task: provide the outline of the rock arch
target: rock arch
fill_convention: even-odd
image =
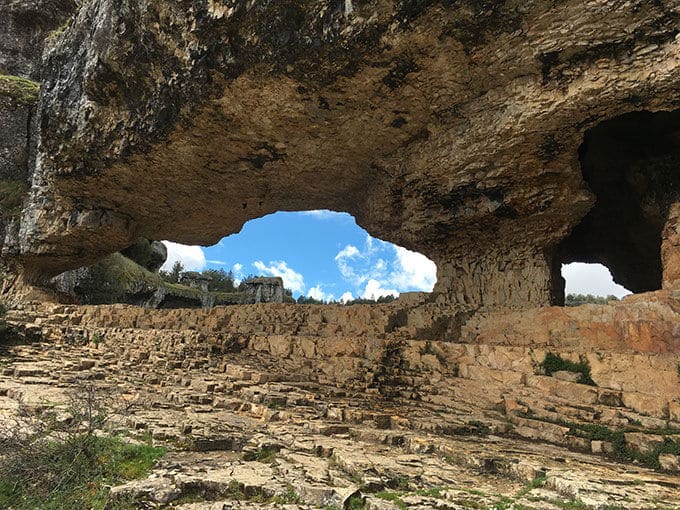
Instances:
[[[146,0],[134,3],[103,0],[84,4],[71,26],[56,38],[46,55],[40,113],[40,146],[32,188],[17,236],[5,247],[34,279],[79,266],[126,246],[139,236],[206,245],[239,230],[245,221],[274,211],[325,208],[350,212],[369,233],[426,255],[438,264],[437,299],[464,309],[543,306],[559,300],[557,247],[593,206],[594,198],[582,178],[577,154],[585,131],[603,121],[636,110],[671,110],[680,107],[677,86],[680,74],[677,10],[662,3],[637,0],[625,11],[614,2],[494,2],[355,2],[351,13],[327,1],[242,2],[196,1],[189,7],[173,0]]]
[[[603,122],[586,132],[580,151],[580,158],[585,180],[597,198],[594,206],[561,245],[559,250],[562,262],[598,262],[608,266],[616,282],[635,292],[658,290],[663,286],[668,286],[678,279],[677,266],[678,234],[677,230],[678,202],[680,195],[680,110],[653,113],[648,111],[631,112]]]

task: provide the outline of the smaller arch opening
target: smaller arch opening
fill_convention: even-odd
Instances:
[[[616,282],[635,293],[654,291],[662,288],[665,268],[662,259],[662,245],[664,241],[664,229],[669,220],[669,213],[680,197],[680,110],[665,112],[638,111],[625,114],[602,122],[587,131],[579,151],[579,156],[583,177],[596,199],[594,206],[559,247],[557,259],[561,265],[574,262],[603,263],[610,270]]]
[[[569,306],[577,306],[583,304],[601,304],[620,299],[632,293],[627,289],[616,283],[607,267],[597,263],[578,263],[562,264],[561,273],[565,283],[565,298],[564,305]]]

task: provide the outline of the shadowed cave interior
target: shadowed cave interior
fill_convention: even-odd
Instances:
[[[609,269],[615,282],[636,293],[661,289],[662,280],[661,247],[661,235],[671,204],[677,200],[680,187],[680,110],[669,112],[632,112],[603,122],[586,132],[579,154],[584,179],[596,197],[596,204],[558,248],[557,256],[561,265],[573,262],[601,263]]]

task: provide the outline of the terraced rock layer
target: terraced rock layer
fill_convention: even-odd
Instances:
[[[351,496],[364,498],[369,508],[417,507],[488,508],[513,502],[526,508],[549,509],[570,505],[583,508],[673,508],[680,505],[680,391],[677,296],[661,291],[644,299],[629,298],[621,304],[523,312],[473,319],[462,327],[459,342],[443,342],[427,326],[431,318],[419,307],[398,302],[377,307],[255,305],[204,310],[146,310],[123,305],[82,307],[31,305],[9,313],[9,322],[27,338],[40,338],[36,345],[4,346],[0,384],[0,413],[11,418],[21,400],[40,413],[41,401],[60,402],[65,391],[91,381],[128,403],[119,423],[171,446],[173,451],[149,479],[113,489],[113,497],[128,497],[191,509],[258,507],[275,502],[309,507],[345,504]],[[549,371],[546,362],[549,353],[566,361],[562,370]],[[582,381],[572,365],[588,366],[591,381]]]

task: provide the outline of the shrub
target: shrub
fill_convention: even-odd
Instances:
[[[587,360],[581,359],[578,363],[563,359],[561,356],[548,352],[544,360],[541,364],[544,373],[549,376],[558,371],[567,371],[581,374],[580,375],[578,381],[580,383],[595,386],[595,382],[591,379],[590,367]]]
[[[108,498],[107,486],[145,476],[158,458],[166,451],[148,444],[129,444],[118,436],[103,435],[100,431],[106,424],[108,399],[92,385],[84,385],[70,395],[67,418],[58,419],[54,409],[33,413],[25,406],[20,406],[18,417],[13,423],[3,423],[4,427],[0,432],[0,508],[58,510],[65,510],[89,508],[100,510],[105,508]]]

